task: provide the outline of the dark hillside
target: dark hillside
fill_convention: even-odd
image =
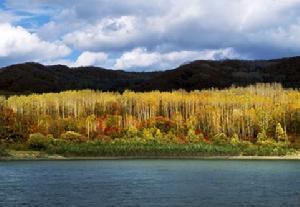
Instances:
[[[46,66],[36,63],[26,63],[13,65],[0,69],[0,91],[17,92],[21,93],[30,92],[55,92],[67,90],[88,89],[93,89],[107,91],[122,91],[127,89],[139,91],[160,90],[167,91],[181,88],[187,90],[210,88],[224,88],[232,85],[243,86],[256,83],[265,82],[263,83],[279,82],[285,87],[300,88],[300,57],[287,58],[274,60],[249,61],[237,60],[209,61],[199,60],[180,66],[176,69],[158,72],[127,72],[120,70],[112,70],[96,67],[86,67],[72,68],[62,65],[56,65]]]

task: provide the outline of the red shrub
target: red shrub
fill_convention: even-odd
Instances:
[[[200,130],[195,130],[195,134],[197,135],[202,134],[202,131]]]
[[[116,127],[106,127],[104,130],[104,134],[111,137],[116,137],[121,134],[122,130],[120,128]]]
[[[175,128],[176,126],[175,122],[174,122],[167,118],[162,116],[159,116],[152,118],[148,120],[147,120],[145,125],[150,128],[153,127],[155,127],[159,129],[163,132],[168,132],[171,128]]]
[[[207,137],[204,137],[203,141],[208,144],[211,144],[211,140]]]

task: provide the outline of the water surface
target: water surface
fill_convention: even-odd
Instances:
[[[205,206],[239,207],[248,206],[275,207],[279,206],[290,207],[300,207],[300,161],[248,161],[184,160],[128,160],[126,161],[24,161],[0,162],[0,206],[102,206]]]

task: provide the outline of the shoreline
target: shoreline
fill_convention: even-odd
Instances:
[[[300,156],[291,155],[283,156],[177,156],[122,156],[86,156],[88,157],[80,156],[73,156],[67,157],[69,156],[53,155],[46,155],[48,156],[32,157],[24,157],[14,156],[0,157],[0,161],[74,161],[79,160],[77,161],[102,160],[242,160],[249,161],[254,160],[252,161],[259,160],[270,160],[276,161],[276,160],[280,161],[281,160],[300,161]]]

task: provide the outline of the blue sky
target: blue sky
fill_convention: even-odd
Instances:
[[[174,68],[183,63],[198,59],[268,59],[300,55],[300,0],[179,0],[84,0],[0,0],[0,67],[21,62],[33,61],[45,64],[65,64],[71,66],[78,66],[93,65],[107,68],[140,71],[161,70]]]

